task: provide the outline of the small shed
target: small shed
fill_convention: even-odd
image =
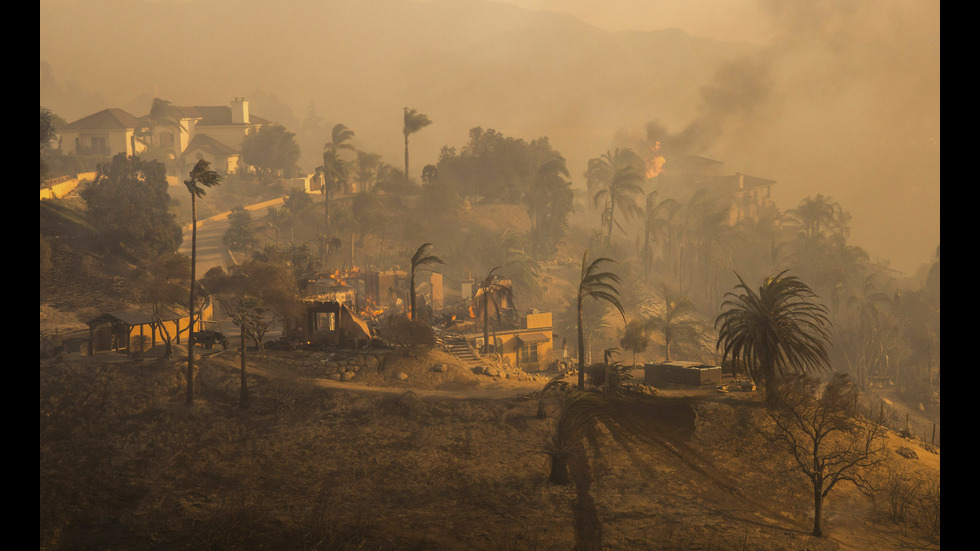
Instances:
[[[155,346],[157,342],[157,332],[160,331],[162,335],[161,323],[168,324],[168,329],[176,338],[176,343],[180,342],[180,330],[181,320],[186,318],[172,311],[167,310],[158,316],[143,310],[132,310],[105,313],[87,322],[89,329],[89,342],[88,351],[91,356],[98,350],[125,351],[131,355],[136,352],[143,352],[132,341],[134,337],[139,337],[139,344],[148,340],[151,346]]]
[[[679,384],[693,386],[716,385],[721,383],[721,367],[703,364],[699,362],[681,361],[672,361],[670,362],[644,364],[645,384],[654,386],[665,384]]]

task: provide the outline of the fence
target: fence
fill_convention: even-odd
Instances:
[[[941,438],[940,423],[921,419],[916,419],[908,408],[897,407],[892,403],[885,400],[878,400],[878,403],[872,402],[869,408],[869,418],[875,418],[881,410],[887,414],[885,425],[889,428],[898,431],[906,431],[920,440],[937,447],[941,447]]]

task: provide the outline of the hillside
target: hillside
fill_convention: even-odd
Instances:
[[[40,548],[187,549],[569,549],[572,543],[574,487],[548,484],[547,458],[540,453],[557,409],[557,398],[546,399],[551,419],[536,419],[535,387],[474,376],[450,361],[449,372],[434,375],[428,367],[446,357],[413,354],[392,360],[378,373],[360,372],[346,390],[279,362],[254,361],[250,380],[251,408],[237,408],[237,360],[230,351],[199,361],[198,400],[190,409],[183,405],[181,365],[153,359],[132,363],[108,355],[40,363]],[[847,486],[834,489],[827,504],[828,540],[809,537],[809,499],[801,477],[784,469],[784,457],[766,447],[744,423],[756,409],[751,397],[698,402],[695,434],[667,447],[619,446],[603,435],[592,456],[593,493],[607,549],[799,549],[938,548],[939,543],[926,538],[928,518],[912,508],[904,525],[893,523],[885,493],[874,504]],[[939,480],[939,455],[895,436],[888,445],[915,450],[916,460],[889,453],[887,473],[917,473],[921,481]],[[510,398],[482,398],[510,388]],[[391,380],[397,370],[408,373],[408,381]],[[440,397],[450,380],[456,393]]]

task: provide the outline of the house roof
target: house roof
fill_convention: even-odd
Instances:
[[[196,134],[184,151],[183,156],[188,156],[192,151],[201,150],[216,157],[239,155],[238,151],[216,140],[205,134]]]
[[[119,130],[132,129],[136,128],[138,119],[132,115],[118,108],[110,108],[98,112],[73,122],[63,127],[60,131],[105,130]]]
[[[131,310],[129,311],[108,312],[94,318],[87,323],[91,326],[106,323],[119,322],[129,326],[135,326],[156,323],[157,320],[151,312],[140,310]],[[171,321],[181,319],[182,316],[170,310],[165,310],[159,317],[164,321]]]

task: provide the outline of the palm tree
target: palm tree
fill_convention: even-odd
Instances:
[[[483,321],[484,346],[482,352],[487,353],[494,349],[490,344],[489,335],[489,313],[490,305],[493,305],[499,325],[501,317],[501,309],[504,303],[513,304],[513,292],[511,286],[504,284],[496,273],[499,267],[494,267],[487,274],[480,285],[481,301]]]
[[[418,248],[413,255],[411,261],[410,288],[410,310],[409,315],[410,319],[414,321],[416,313],[416,273],[426,266],[434,264],[444,264],[443,260],[436,256],[428,253],[433,245],[430,243],[425,243]]]
[[[154,98],[151,107],[149,114],[140,118],[137,122],[132,139],[133,154],[136,155],[135,145],[135,141],[139,141],[146,146],[153,146],[153,134],[155,129],[159,127],[178,129],[183,130],[184,128],[181,122],[182,115],[179,109],[168,101],[160,98]]]
[[[825,306],[813,301],[817,297],[808,285],[784,271],[772,277],[768,277],[758,291],[753,291],[736,272],[739,283],[722,304],[723,311],[716,320],[715,325],[719,330],[717,347],[723,351],[723,361],[730,358],[736,371],[748,372],[755,380],[765,383],[767,404],[775,402],[778,377],[788,372],[802,372],[821,371],[829,365],[827,348],[830,324]]]
[[[616,262],[608,258],[597,258],[589,264],[588,259],[589,250],[586,250],[583,256],[580,283],[578,290],[577,301],[578,343],[578,386],[579,390],[585,390],[585,358],[583,318],[583,301],[587,298],[599,301],[604,301],[614,306],[621,314],[625,324],[625,312],[619,300],[619,293],[615,285],[623,283],[619,276],[611,272],[600,271],[603,264]]]
[[[190,406],[193,402],[194,345],[195,307],[196,272],[196,198],[203,198],[206,194],[206,189],[220,184],[221,177],[215,171],[211,170],[208,162],[201,158],[190,172],[189,179],[184,182],[191,195],[192,219],[191,259],[190,275],[189,322],[187,381],[186,404]]]
[[[668,198],[658,202],[658,191],[652,191],[647,195],[643,221],[643,272],[645,281],[652,271],[654,258],[653,249],[653,241],[667,237],[669,231],[670,217],[677,208],[678,204],[674,199]]]
[[[342,185],[346,184],[348,175],[347,163],[338,155],[341,150],[353,150],[353,146],[347,142],[354,137],[355,133],[343,124],[336,124],[331,130],[331,141],[324,144],[323,165],[317,169],[323,175],[324,211],[325,231],[329,232],[329,215],[330,195]]]
[[[586,175],[588,188],[593,196],[593,206],[603,208],[603,222],[607,225],[605,239],[611,239],[614,224],[622,230],[624,228],[615,220],[617,206],[626,220],[644,214],[637,203],[637,196],[644,194],[640,184],[645,180],[637,167],[642,165],[642,161],[631,149],[627,148],[606,153],[589,161]]]
[[[824,234],[824,231],[836,227],[841,234],[845,233],[846,221],[843,216],[850,217],[840,209],[840,205],[831,198],[818,194],[817,196],[804,198],[796,209],[792,209],[787,212],[790,218],[798,224],[803,235],[808,239]]]
[[[409,140],[409,136],[432,124],[432,122],[426,115],[419,113],[414,109],[410,109],[406,107],[404,109],[404,121],[403,130],[405,146],[405,178],[410,179],[409,164],[409,152],[408,148]]]
[[[539,163],[535,175],[524,197],[530,222],[529,234],[533,244],[535,256],[539,258],[544,255],[553,253],[567,226],[567,217],[572,208],[573,196],[566,160],[558,152],[547,152]]]

